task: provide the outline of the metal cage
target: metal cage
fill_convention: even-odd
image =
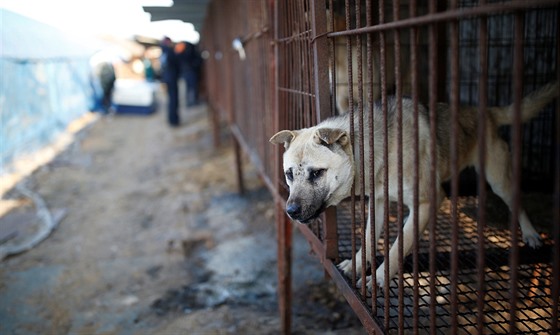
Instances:
[[[560,1],[473,1],[355,1],[309,0],[269,1],[215,0],[210,5],[202,37],[203,46],[210,56],[205,63],[208,98],[216,126],[225,118],[235,139],[238,181],[242,191],[241,152],[246,153],[257,167],[277,206],[279,302],[284,333],[290,330],[292,228],[296,227],[306,237],[324,268],[370,333],[512,333],[557,334],[559,330],[560,236],[560,137],[559,98],[531,121],[522,125],[519,112],[523,95],[559,78]],[[478,173],[458,171],[457,136],[450,136],[451,179],[444,187],[447,194],[440,208],[432,206],[426,231],[418,231],[418,217],[412,218],[415,240],[409,256],[400,251],[397,274],[381,288],[366,289],[365,280],[386,259],[387,249],[403,231],[403,222],[411,212],[418,213],[418,187],[404,191],[400,177],[397,201],[385,201],[384,231],[368,265],[365,257],[354,260],[351,276],[344,276],[336,264],[352,257],[366,240],[367,203],[374,191],[357,193],[310,224],[291,223],[284,211],[289,190],[282,171],[282,149],[268,144],[268,139],[279,130],[311,127],[333,115],[350,113],[353,151],[364,158],[372,131],[363,121],[377,103],[387,116],[387,99],[412,98],[415,118],[421,105],[426,107],[430,116],[430,138],[436,138],[436,114],[438,102],[448,103],[451,113],[450,132],[457,135],[460,105],[474,105],[480,123],[489,106],[513,105],[514,123],[498,131],[511,150],[514,186],[511,212],[492,192],[486,181],[486,152],[476,152],[481,166]],[[517,223],[524,207],[543,237],[543,246],[535,250],[524,244]],[[397,170],[417,177],[418,153],[413,166],[404,166],[401,152]],[[372,158],[355,167],[360,180],[366,180]],[[410,209],[403,203],[403,192],[412,192],[416,200]],[[476,136],[481,142],[488,136],[485,125],[479,127]],[[418,128],[404,135],[417,144]],[[386,156],[389,149],[385,139],[380,154]],[[432,188],[439,187],[432,172]],[[398,107],[397,119],[402,118],[402,107]],[[361,261],[364,271],[354,271]],[[401,139],[398,152],[404,151]],[[387,172],[383,184],[388,185]]]

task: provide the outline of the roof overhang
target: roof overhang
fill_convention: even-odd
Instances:
[[[172,6],[168,7],[143,6],[144,11],[151,14],[151,21],[174,20],[179,20],[193,24],[195,29],[200,32],[202,28],[208,5],[211,0],[174,0]]]

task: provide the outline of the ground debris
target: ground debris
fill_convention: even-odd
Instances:
[[[205,283],[201,283],[188,286],[184,286],[178,290],[175,289],[167,291],[163,297],[156,300],[150,306],[152,310],[154,310],[157,315],[164,315],[170,312],[177,312],[190,313],[195,310],[217,307],[228,302],[231,296],[227,289],[218,286]]]

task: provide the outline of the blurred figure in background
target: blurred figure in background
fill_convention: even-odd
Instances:
[[[94,101],[92,109],[94,111],[100,110],[106,114],[110,112],[112,105],[112,96],[116,79],[115,70],[113,65],[104,53],[99,53],[90,58],[91,74],[91,82],[94,93]]]
[[[199,84],[201,72],[202,58],[197,48],[194,44],[187,42],[183,42],[177,46],[176,51],[180,61],[181,68],[181,72],[186,84],[186,96],[187,106],[193,106],[199,104]]]
[[[161,60],[162,82],[166,84],[168,99],[168,124],[175,127],[180,125],[178,109],[179,100],[178,95],[178,81],[180,73],[180,66],[178,58],[175,52],[173,43],[169,37],[164,37],[160,44],[162,51]]]
[[[149,82],[154,82],[155,80],[155,74],[153,66],[151,61],[148,57],[144,56],[143,61],[142,59],[144,70],[145,79]]]

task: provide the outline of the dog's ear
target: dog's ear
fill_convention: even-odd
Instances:
[[[344,130],[340,129],[332,128],[318,128],[314,136],[314,140],[317,144],[328,145],[332,144],[337,143],[344,147],[349,143],[349,139],[347,134]]]
[[[269,141],[274,144],[279,144],[283,143],[286,149],[287,149],[289,145],[292,141],[295,138],[296,134],[294,131],[286,130],[282,130],[271,137]]]

